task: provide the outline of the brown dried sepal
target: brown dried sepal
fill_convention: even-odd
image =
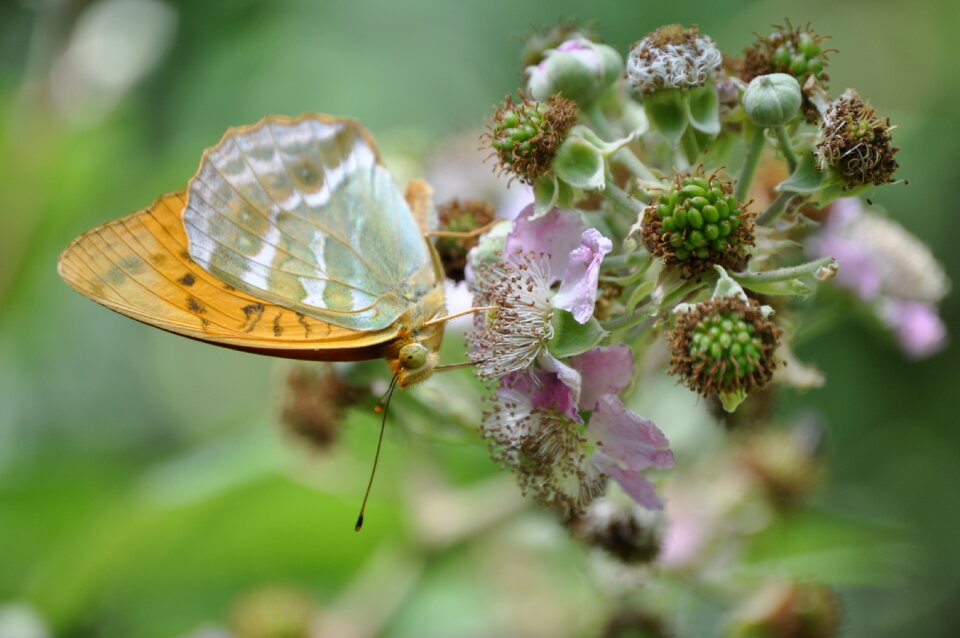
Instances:
[[[493,205],[486,201],[477,199],[454,199],[438,206],[439,228],[443,231],[468,233],[487,225],[495,219],[495,210]],[[456,282],[463,281],[468,252],[477,245],[480,236],[463,238],[449,237],[437,237],[436,247],[445,271],[446,276]]]
[[[862,100],[855,90],[850,89],[831,104],[824,115],[817,150],[822,162],[832,167],[844,180],[849,188],[870,184],[879,185],[893,182],[893,175],[898,167],[895,155],[899,149],[892,144],[890,119],[881,119],[873,108]]]
[[[749,258],[747,247],[755,244],[754,230],[756,214],[741,207],[739,215],[741,222],[738,228],[731,232],[730,237],[736,239],[737,243],[730,242],[726,250],[720,254],[710,249],[710,259],[693,259],[681,260],[676,257],[676,249],[669,244],[670,233],[663,233],[662,222],[658,217],[654,206],[649,206],[645,209],[641,232],[643,243],[649,252],[663,260],[666,266],[678,268],[684,278],[692,278],[698,276],[704,272],[713,270],[713,263],[722,266],[727,270],[736,272],[745,269]],[[732,187],[729,182],[717,180],[726,195],[732,194]],[[679,189],[682,176],[676,176],[676,185]]]
[[[522,182],[532,185],[536,179],[548,173],[556,153],[570,130],[577,122],[578,112],[576,103],[557,94],[550,96],[545,103],[546,107],[542,123],[538,126],[535,135],[522,142],[517,142],[506,148],[496,148],[492,142],[498,139],[504,128],[504,114],[513,111],[518,112],[531,107],[537,103],[521,93],[519,104],[514,104],[512,95],[507,95],[502,106],[497,108],[491,125],[481,138],[482,142],[493,150],[499,160],[495,168],[498,174],[509,174]]]
[[[719,393],[742,391],[750,394],[767,386],[780,362],[775,352],[783,332],[776,324],[764,317],[758,302],[752,299],[745,300],[735,295],[711,299],[697,304],[691,309],[676,313],[674,328],[666,334],[671,351],[669,374],[679,376],[687,387],[706,397]],[[716,384],[716,377],[723,374],[727,366],[738,366],[733,357],[714,362],[701,354],[691,354],[692,336],[697,328],[705,319],[732,312],[752,326],[760,341],[760,356],[755,370],[743,376],[732,375],[730,384]]]

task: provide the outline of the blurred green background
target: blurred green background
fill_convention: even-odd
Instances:
[[[559,528],[545,539],[542,526],[469,544],[431,539],[411,511],[421,497],[405,485],[458,484],[510,513],[517,497],[510,477],[499,477],[481,442],[462,434],[419,436],[415,427],[390,433],[365,532],[351,530],[375,440],[376,419],[359,409],[345,430],[342,455],[312,454],[293,444],[277,427],[284,366],[274,361],[204,346],[139,325],[84,300],[56,277],[58,251],[83,230],[148,204],[159,194],[185,186],[203,149],[217,141],[225,128],[275,113],[324,112],[360,118],[390,154],[412,159],[448,135],[478,129],[496,101],[519,86],[519,51],[528,28],[571,17],[592,22],[606,41],[621,50],[662,23],[696,23],[726,51],[736,53],[785,16],[832,36],[831,90],[854,86],[894,123],[904,185],[881,188],[870,197],[932,246],[955,281],[960,281],[960,223],[953,191],[960,169],[960,77],[956,62],[960,4],[883,0],[580,2],[569,0],[408,1],[224,0],[8,0],[0,8],[0,605],[26,604],[62,636],[162,637],[225,622],[239,597],[263,585],[298,586],[320,607],[365,618],[369,630],[392,636],[591,635],[590,621],[607,602],[585,582],[581,553]],[[820,509],[898,532],[917,547],[892,570],[842,583],[846,637],[960,636],[960,430],[957,417],[960,359],[955,345],[926,362],[909,364],[886,337],[850,319],[799,352],[826,372],[827,387],[789,399],[788,410],[817,412],[826,426],[829,481],[818,497]],[[952,295],[942,307],[946,323],[960,335],[960,305]],[[452,377],[423,392],[466,393],[464,377]],[[524,561],[549,561],[555,580],[537,580]],[[396,411],[415,422],[417,396],[409,396]],[[525,593],[511,607],[496,596],[512,587]],[[481,405],[465,397],[462,413],[478,417]],[[657,420],[669,434],[670,405],[662,405]],[[447,339],[448,358],[458,359],[459,337]],[[825,578],[811,565],[810,579]]]

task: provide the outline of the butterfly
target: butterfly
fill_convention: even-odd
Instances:
[[[161,196],[148,208],[91,229],[72,242],[59,257],[58,269],[62,278],[79,293],[114,311],[169,332],[231,349],[293,359],[336,361],[387,358],[397,385],[407,386],[428,378],[435,369],[446,319],[442,266],[429,235],[436,216],[428,183],[413,179],[402,194],[383,165],[372,137],[356,120],[306,113],[298,117],[269,116],[252,125],[228,130],[218,144],[206,150],[186,190]]]

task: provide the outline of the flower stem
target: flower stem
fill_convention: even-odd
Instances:
[[[731,277],[740,284],[759,284],[786,281],[804,276],[815,276],[820,268],[836,266],[836,259],[830,255],[822,258],[791,267],[782,268],[770,271],[760,272],[730,273]]]
[[[617,186],[611,182],[608,182],[604,190],[599,191],[604,197],[627,211],[637,215],[638,218],[642,217],[645,209],[639,202]]]
[[[751,139],[747,155],[736,187],[735,196],[741,202],[745,200],[749,192],[761,156],[765,141],[765,134],[763,128],[757,128],[752,139]]]
[[[792,147],[789,136],[786,131],[785,127],[782,125],[773,128],[780,145],[780,149],[787,161],[789,170],[791,174],[795,172],[798,166],[798,159]]]
[[[777,219],[785,209],[788,201],[796,194],[788,191],[784,191],[779,194],[763,213],[758,216],[756,223],[760,225],[768,225]]]
[[[690,294],[705,286],[705,282],[698,279],[692,279],[684,282],[676,287],[664,296],[660,303],[660,308],[667,308],[671,306],[676,302],[684,298]]]
[[[609,142],[617,139],[619,136],[603,113],[599,103],[595,103],[584,110],[583,114],[589,125],[600,137]],[[658,181],[656,176],[630,149],[625,147],[614,153],[612,157],[626,167],[642,180],[654,182]]]

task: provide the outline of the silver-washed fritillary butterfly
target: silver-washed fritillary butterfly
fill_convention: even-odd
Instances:
[[[163,196],[146,209],[96,227],[73,241],[60,257],[58,266],[61,277],[79,293],[117,312],[160,329],[217,345],[277,357],[327,361],[387,358],[401,387],[416,383],[433,373],[445,319],[442,267],[428,235],[435,213],[430,186],[415,179],[403,196],[382,164],[372,138],[357,121],[308,113],[296,118],[270,116],[251,126],[230,129],[217,145],[207,150],[186,190]]]

